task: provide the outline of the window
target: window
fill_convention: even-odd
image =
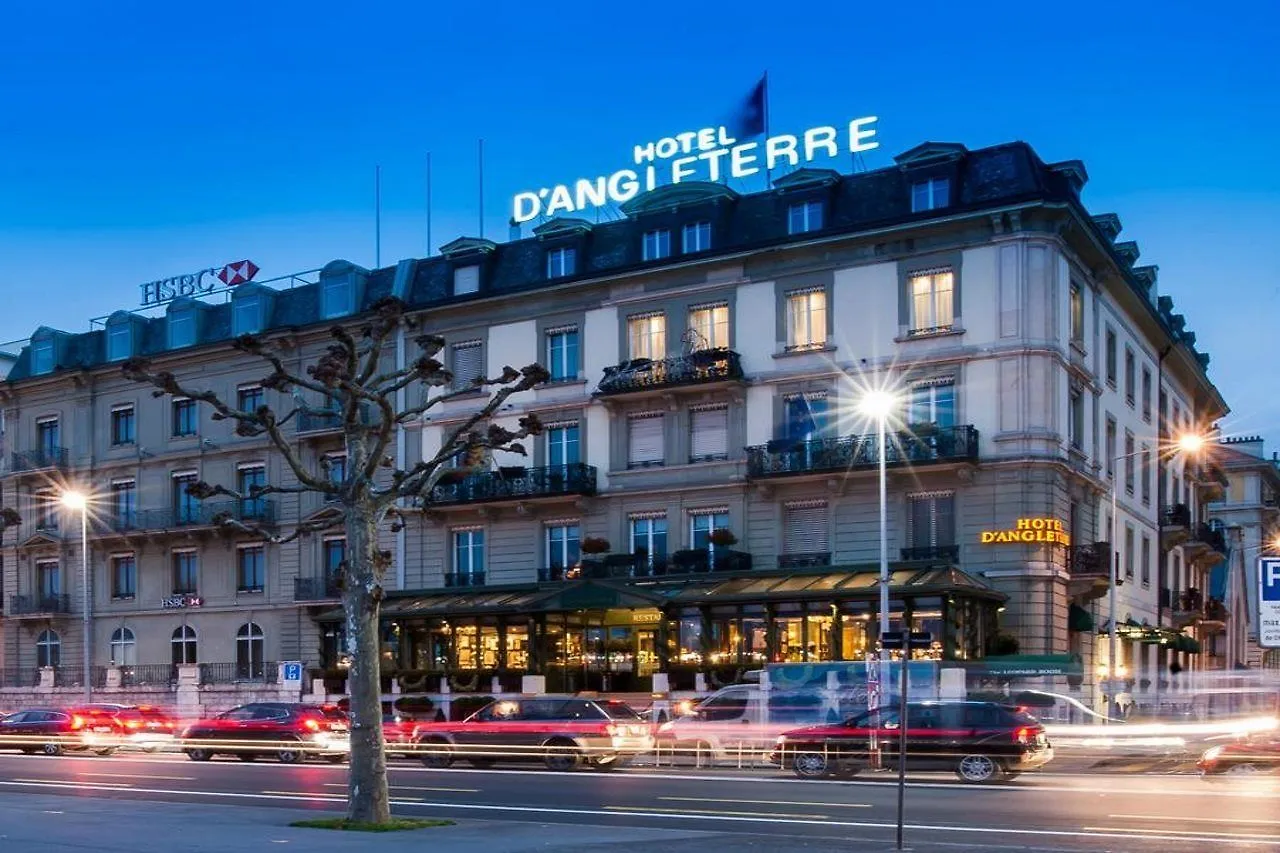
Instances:
[[[690,309],[689,316],[689,327],[695,333],[696,349],[727,349],[729,345],[729,309],[726,302],[712,305],[697,306]]]
[[[452,348],[453,389],[463,389],[471,386],[473,380],[483,376],[485,371],[484,356],[484,349],[480,340],[457,343]]]
[[[238,479],[238,491],[243,497],[240,502],[240,511],[244,519],[260,519],[264,517],[269,509],[266,497],[254,497],[255,490],[266,486],[266,470],[264,465],[258,464],[240,466],[237,471]]]
[[[1109,385],[1114,389],[1117,381],[1117,339],[1114,330],[1108,327],[1105,333],[1105,358],[1106,380]]]
[[[458,530],[453,531],[454,557],[454,570],[458,575],[482,576],[485,568],[485,530],[477,528]]]
[[[685,225],[682,230],[682,251],[686,254],[710,250],[711,246],[711,226],[709,222],[703,221]]]
[[[829,538],[829,516],[827,503],[823,501],[790,502],[784,506],[783,517],[783,555],[792,556],[803,554],[824,555],[829,558],[830,549]]]
[[[668,552],[667,545],[667,520],[664,514],[633,516],[630,520],[630,552],[645,561],[650,567],[663,563]]]
[[[1141,463],[1141,500],[1144,505],[1149,505],[1151,500],[1152,472],[1151,457],[1151,453],[1148,445],[1144,444],[1140,453]]]
[[[36,582],[40,598],[46,600],[62,596],[60,565],[56,560],[41,560],[36,563]]]
[[[45,418],[37,422],[38,443],[40,452],[47,460],[51,460],[58,456],[62,449],[60,441],[60,426],[57,418]]]
[[[810,394],[806,395],[793,395],[784,399],[784,438],[796,441],[810,441],[823,437],[827,432],[830,424],[828,400],[825,394]]]
[[[552,524],[545,527],[545,540],[546,544],[545,565],[552,570],[567,570],[578,565],[580,557],[580,528],[577,523],[571,524]]]
[[[660,312],[630,316],[627,321],[629,346],[629,355],[631,359],[645,358],[653,360],[665,359],[666,339],[665,313]]]
[[[828,323],[826,293],[824,288],[815,288],[802,291],[792,292],[787,295],[787,351],[800,351],[825,348],[826,344]]]
[[[198,434],[197,404],[193,399],[176,399],[171,403],[172,423],[171,433],[173,437],[181,437],[194,436]]]
[[[111,412],[111,443],[116,446],[136,443],[135,408],[131,405],[114,408]]]
[[[198,591],[198,553],[194,550],[180,550],[172,552],[172,595],[195,595]]]
[[[953,379],[948,378],[932,382],[919,384],[911,388],[908,402],[907,423],[909,427],[928,424],[934,425],[940,428],[947,428],[955,426],[955,387]]]
[[[728,459],[728,406],[719,405],[693,409],[690,414],[691,433],[690,442],[690,463]]]
[[[324,280],[322,295],[323,305],[323,317],[332,318],[352,314],[354,306],[353,291],[351,282],[344,278]]]
[[[919,212],[943,208],[949,206],[950,200],[950,193],[949,178],[931,178],[926,180],[917,182],[912,185],[912,212]]]
[[[1082,288],[1078,282],[1072,281],[1070,285],[1070,334],[1072,343],[1083,344],[1085,335],[1084,322],[1084,298]]]
[[[38,375],[52,372],[54,368],[54,342],[50,340],[42,340],[31,343],[31,353],[32,373]]]
[[[1140,579],[1143,586],[1150,586],[1150,580],[1151,546],[1152,544],[1150,536],[1144,533],[1142,537],[1141,548],[1141,575]]]
[[[730,523],[729,515],[726,509],[699,510],[690,512],[690,547],[694,549],[715,551],[710,539],[711,532],[719,529],[728,530]]]
[[[130,480],[112,482],[111,488],[111,500],[112,520],[118,530],[129,529],[135,526],[137,518],[136,487],[136,481]]]
[[[134,633],[128,628],[118,628],[112,634],[110,640],[110,659],[112,665],[123,666],[132,666],[137,664],[136,642]]]
[[[261,628],[250,621],[239,628],[236,635],[237,663],[237,679],[260,679],[265,677],[265,637]]]
[[[1181,408],[1179,403],[1175,401],[1172,406],[1171,430],[1176,431],[1181,427]]]
[[[112,361],[120,361],[128,358],[133,355],[132,340],[132,325],[128,322],[122,322],[109,326],[107,333],[107,360]]]
[[[579,335],[576,325],[546,330],[547,365],[552,381],[566,381],[577,380],[579,373]]]
[[[1125,392],[1127,404],[1132,408],[1135,404],[1135,356],[1132,350],[1128,347],[1125,348]]]
[[[1141,406],[1142,417],[1145,422],[1150,423],[1152,418],[1152,375],[1150,369],[1144,366],[1142,370],[1141,395],[1142,395]]]
[[[238,336],[259,333],[262,329],[261,310],[261,299],[256,296],[247,296],[233,299],[233,335]]]
[[[347,457],[345,453],[335,453],[331,454],[326,454],[323,458],[325,463],[327,463],[327,479],[330,484],[340,485],[346,482],[347,476]]]
[[[239,410],[245,412],[254,413],[265,404],[264,390],[259,386],[244,386],[237,389],[237,405]]]
[[[198,647],[196,630],[190,626],[184,625],[174,629],[171,638],[172,665],[188,665],[197,663],[198,659],[197,651]]]
[[[629,416],[628,421],[628,468],[637,468],[659,466],[665,464],[665,438],[664,431],[665,419],[661,413],[645,413]]]
[[[1135,547],[1135,533],[1132,525],[1126,524],[1125,529],[1124,554],[1125,566],[1125,577],[1131,580],[1134,576],[1135,570],[1134,563],[1135,555],[1134,551]]]
[[[1083,437],[1085,429],[1085,412],[1084,397],[1082,389],[1073,387],[1070,392],[1069,403],[1069,442],[1071,447],[1078,450],[1083,448]]]
[[[336,581],[341,577],[346,559],[346,539],[341,537],[333,537],[322,540],[322,562],[325,578],[329,581]]]
[[[954,494],[950,491],[908,495],[907,538],[908,546],[919,557],[936,556],[937,549],[956,545],[955,532]]]
[[[820,230],[823,226],[823,206],[821,202],[815,201],[808,201],[790,205],[788,212],[788,233],[794,235]]]
[[[546,252],[547,278],[552,279],[574,275],[576,269],[576,248],[558,248],[549,250]]]
[[[480,267],[475,265],[455,268],[453,275],[453,295],[462,295],[478,293],[479,287],[479,277]]]
[[[670,231],[665,229],[644,232],[642,240],[642,260],[647,261],[660,259],[668,257],[671,253],[670,238]]]
[[[263,593],[265,586],[265,547],[260,544],[239,546],[237,550],[237,592],[242,593]]]
[[[911,313],[908,334],[917,335],[952,331],[954,322],[954,307],[953,303],[954,275],[950,268],[912,273],[910,277],[910,303]]]
[[[61,642],[59,634],[55,631],[47,629],[39,634],[36,642],[37,666],[41,668],[51,667],[56,668],[60,666],[60,658]]]
[[[171,310],[167,317],[168,345],[170,349],[190,346],[195,343],[196,335],[196,310],[189,308],[180,310]]]
[[[565,466],[580,462],[580,429],[577,423],[571,424],[555,424],[547,427],[546,432],[547,465],[552,466]]]
[[[1117,427],[1115,419],[1108,414],[1106,419],[1105,436],[1105,468],[1108,479],[1114,480],[1117,451]]]
[[[135,598],[137,577],[136,568],[136,559],[134,554],[120,554],[111,556],[111,580],[112,598],[116,600],[131,600]]]
[[[1134,476],[1136,460],[1135,459],[1136,453],[1134,449],[1135,445],[1135,441],[1133,433],[1126,429],[1125,434],[1125,487],[1128,494],[1132,495],[1134,490]]]
[[[187,524],[198,523],[201,518],[201,505],[199,500],[189,493],[189,488],[198,481],[198,475],[193,472],[174,473],[171,478],[172,503],[174,514],[174,520],[176,524]]]
[[[54,492],[38,492],[32,495],[32,503],[35,517],[34,522],[36,530],[48,532],[57,532],[59,528],[59,516],[61,505]]]

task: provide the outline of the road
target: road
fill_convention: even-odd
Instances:
[[[394,759],[389,770],[395,812],[407,815],[623,827],[688,829],[751,836],[893,841],[897,784],[887,778],[803,782],[778,773],[661,768],[608,773],[588,771],[561,773],[512,765],[508,768],[432,770]],[[907,788],[907,837],[920,845],[945,844],[988,850],[1001,849],[1198,851],[1225,845],[1280,850],[1280,776],[1207,782],[1187,775],[1026,774],[1013,783],[980,787],[962,785],[942,775],[912,777]],[[285,767],[270,761],[244,763],[228,758],[200,764],[176,755],[91,757],[0,755],[0,790],[7,794],[52,794],[115,799],[338,809],[345,803],[346,766],[315,763]]]

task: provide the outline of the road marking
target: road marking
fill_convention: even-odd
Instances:
[[[1205,822],[1237,824],[1271,825],[1280,826],[1280,820],[1273,820],[1238,818],[1187,817],[1178,815],[1165,816],[1129,814],[1110,814],[1108,818],[1119,819],[1127,819],[1156,821],[1167,820],[1191,822]]]
[[[305,792],[291,791],[265,790],[260,793],[266,795],[313,799],[323,801],[346,803],[347,797],[338,797],[331,794],[319,792]],[[172,793],[187,793],[185,792],[169,792]],[[220,792],[208,792],[215,794]]]
[[[78,783],[65,781],[44,779],[16,778],[10,781],[23,784],[48,784],[66,787],[77,788],[82,786]],[[90,784],[105,786],[109,786],[114,789],[128,789],[132,787],[129,783],[99,783],[95,782]]]
[[[182,781],[196,781],[195,777],[179,776],[152,775],[108,773],[95,773],[89,772],[73,771],[76,776],[102,777],[105,778],[122,778]]]
[[[661,801],[694,802],[741,804],[786,805],[823,807],[872,808],[871,804],[859,803],[812,802],[781,800],[733,799],[665,796],[657,798]]]
[[[778,813],[774,814],[757,812],[725,811],[706,809],[692,810],[642,806],[606,805],[602,807],[607,810],[630,812],[657,812],[679,816],[729,816],[736,817],[747,816],[759,818],[790,818],[823,821],[829,820],[828,816],[817,814]]]
[[[1216,840],[1233,839],[1266,841],[1273,842],[1280,841],[1280,835],[1272,834],[1268,835],[1199,831],[1198,832],[1161,829],[1161,833],[1180,836],[1210,836]],[[1140,828],[1109,827],[1095,826],[1084,826],[1083,830],[1090,831],[1128,833],[1140,833],[1148,831]]]
[[[441,787],[419,787],[395,785],[388,785],[393,790],[413,791],[422,792],[439,792],[462,793],[479,793],[481,789],[469,788]],[[348,783],[325,783],[325,787],[329,787],[346,789],[349,787]]]

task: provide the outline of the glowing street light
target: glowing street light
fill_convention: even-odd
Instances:
[[[865,392],[858,401],[857,407],[861,413],[874,419],[877,424],[879,488],[879,529],[880,609],[881,661],[889,661],[890,651],[883,645],[883,637],[888,628],[889,612],[889,584],[887,518],[886,426],[886,422],[898,404],[898,398],[888,390],[874,389]]]
[[[89,498],[83,491],[68,490],[61,493],[59,500],[64,508],[80,514],[81,526],[81,575],[82,597],[82,647],[83,669],[82,676],[86,702],[92,702],[91,653],[91,618],[88,558],[87,521]]]

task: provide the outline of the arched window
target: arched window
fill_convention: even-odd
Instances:
[[[197,634],[194,628],[184,625],[174,630],[171,640],[172,661],[173,665],[186,664],[195,664],[197,660]]]
[[[265,644],[263,630],[254,623],[250,622],[241,626],[237,632],[236,638],[237,658],[237,679],[259,679],[264,677],[264,650]]]
[[[111,663],[115,666],[133,666],[137,664],[137,657],[135,636],[131,629],[125,628],[118,628],[113,633],[110,640]]]
[[[60,663],[61,640],[57,632],[50,630],[45,630],[38,637],[36,642],[37,662],[38,667],[58,667]]]

